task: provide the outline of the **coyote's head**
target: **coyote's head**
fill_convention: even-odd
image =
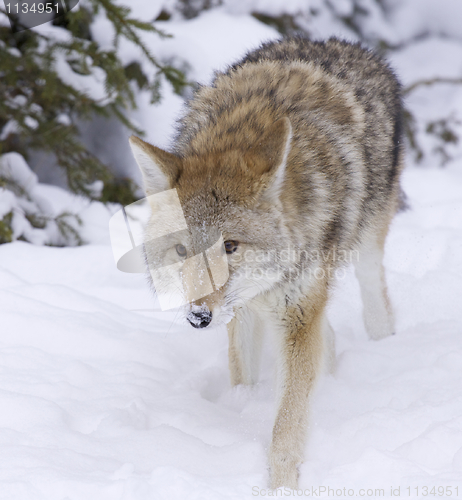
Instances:
[[[145,191],[152,208],[152,216],[147,225],[144,238],[146,257],[155,286],[164,286],[167,291],[180,291],[183,298],[185,316],[192,326],[199,328],[228,322],[233,316],[236,309],[252,298],[267,291],[284,278],[277,255],[286,245],[286,229],[281,208],[282,191],[291,144],[291,126],[288,118],[282,118],[273,123],[251,146],[244,150],[227,148],[185,155],[181,157],[153,146],[134,136],[130,138],[131,148],[142,173]],[[165,200],[172,205],[181,206],[182,214],[163,205]],[[163,197],[151,196],[161,193],[171,193]],[[178,222],[183,216],[185,224]]]

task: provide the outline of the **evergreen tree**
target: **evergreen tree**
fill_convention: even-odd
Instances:
[[[160,79],[162,75],[172,84],[176,92],[180,93],[186,82],[183,73],[170,65],[161,64],[143,42],[140,33],[151,32],[161,37],[168,36],[149,23],[132,18],[128,7],[117,5],[114,0],[86,0],[62,17],[57,17],[52,23],[59,28],[59,36],[45,35],[35,28],[21,31],[21,19],[10,14],[12,28],[0,25],[0,156],[12,152],[20,153],[26,160],[31,150],[48,152],[55,156],[57,164],[64,169],[69,189],[92,199],[129,203],[134,200],[134,183],[129,180],[121,181],[115,178],[108,167],[88,151],[80,139],[76,122],[90,118],[96,114],[117,119],[136,134],[144,135],[127,117],[127,110],[136,107],[134,92],[136,87],[150,91],[153,103],[159,100]],[[114,35],[112,47],[102,47],[92,38],[90,26],[95,17],[102,12],[113,26]],[[137,61],[124,65],[116,53],[122,39],[129,40],[150,64],[152,76],[148,76]],[[13,213],[0,214],[0,242],[10,241],[12,237],[11,222]],[[5,168],[0,169],[0,189],[4,194],[7,189],[19,197],[21,188],[13,178],[5,176]],[[35,227],[43,226],[43,213],[37,218],[29,214],[29,222]],[[8,15],[4,9],[0,9],[3,14]]]

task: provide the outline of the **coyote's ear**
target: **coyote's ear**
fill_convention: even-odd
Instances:
[[[180,175],[182,165],[181,159],[174,155],[143,141],[135,136],[130,136],[129,141],[132,152],[141,171],[146,195],[155,194],[170,189],[173,183]]]
[[[260,200],[271,202],[277,202],[285,176],[286,165],[291,146],[292,132],[292,128],[289,118],[285,117],[274,122],[258,141],[256,145],[249,150],[245,157],[254,172],[261,176],[262,188],[260,195]]]

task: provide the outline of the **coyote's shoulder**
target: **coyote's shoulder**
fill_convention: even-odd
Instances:
[[[323,246],[331,244],[350,247],[358,240],[362,228],[368,224],[369,216],[379,211],[387,211],[398,190],[398,179],[401,168],[402,109],[399,83],[388,65],[373,53],[359,45],[333,39],[323,42],[312,42],[299,36],[278,42],[271,42],[252,52],[225,72],[217,74],[211,86],[201,87],[189,103],[187,112],[180,124],[175,149],[179,156],[199,155],[250,150],[273,122],[288,116],[292,127],[292,142],[286,170],[285,185],[281,198],[287,206],[297,219],[289,222],[299,225],[301,221],[315,218],[327,239]]]

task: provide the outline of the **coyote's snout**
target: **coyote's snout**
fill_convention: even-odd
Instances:
[[[212,85],[201,87],[187,106],[172,152],[166,152],[133,136],[129,141],[142,173],[147,196],[171,190],[181,207],[180,215],[163,214],[163,237],[159,238],[158,217],[153,216],[145,231],[145,255],[158,294],[164,289],[174,297],[181,295],[187,320],[194,329],[226,324],[229,337],[229,363],[232,385],[256,382],[263,335],[270,325],[277,339],[279,388],[278,403],[269,456],[271,487],[297,487],[299,464],[303,461],[310,394],[323,362],[332,367],[334,356],[333,334],[325,314],[330,288],[340,267],[353,261],[361,287],[365,324],[371,338],[379,339],[394,332],[393,314],[387,295],[382,258],[388,226],[398,206],[399,176],[403,165],[400,86],[389,67],[372,53],[358,46],[333,39],[323,42],[311,42],[302,38],[289,38],[280,42],[268,43],[216,77]],[[152,201],[152,214],[164,212]]]
[[[193,306],[187,315],[187,319],[191,325],[195,328],[204,328],[210,325],[212,318],[212,313],[207,306]]]

